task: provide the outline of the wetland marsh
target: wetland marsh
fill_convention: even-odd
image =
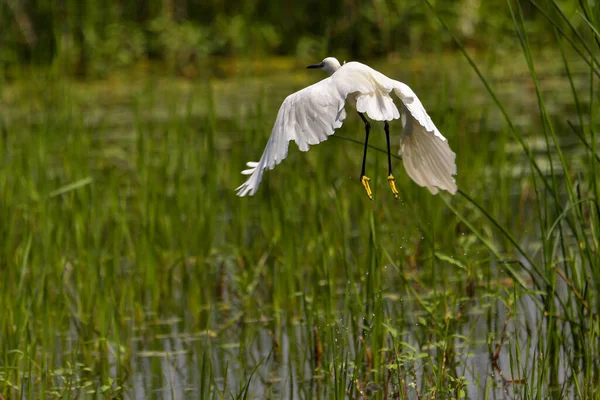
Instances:
[[[261,155],[280,104],[287,94],[325,77],[303,68],[314,61],[288,57],[212,57],[191,77],[166,75],[147,63],[98,79],[78,79],[54,69],[27,68],[4,75],[0,95],[0,396],[6,399],[77,398],[317,399],[532,398],[598,398],[600,273],[598,187],[598,63],[584,61],[557,35],[560,46],[489,51],[459,48],[361,61],[411,86],[457,154],[459,194],[431,194],[408,179],[397,156],[393,159],[400,199],[395,201],[388,188],[383,124],[372,123],[368,166],[375,200],[368,200],[359,181],[363,134],[362,122],[352,111],[333,137],[303,154],[291,143],[288,159],[266,174],[255,197],[236,198],[245,162]],[[397,151],[400,123],[391,123],[392,140]]]

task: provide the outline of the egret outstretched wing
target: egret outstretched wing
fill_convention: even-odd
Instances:
[[[457,174],[455,161],[456,155],[450,148],[447,140],[439,131],[431,119],[420,101],[412,89],[403,83],[394,80],[394,92],[403,102],[402,112],[403,132],[401,137],[400,152],[406,172],[414,182],[423,187],[427,187],[432,194],[436,194],[439,189],[445,190],[452,194],[456,194],[457,186],[455,180],[452,176]]]
[[[270,137],[259,162],[247,162],[248,169],[241,173],[250,176],[248,180],[236,189],[238,196],[253,195],[256,191],[265,169],[272,169],[287,157],[289,142],[293,140],[301,151],[308,151],[310,145],[314,145],[326,140],[337,128],[341,127],[346,115],[344,108],[347,94],[339,89],[330,77],[289,95],[280,108]]]

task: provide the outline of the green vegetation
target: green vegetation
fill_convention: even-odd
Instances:
[[[342,26],[320,39],[321,29],[338,9],[368,19],[370,10],[399,4],[378,1],[358,10],[349,2],[315,3],[313,11],[272,7],[249,1],[235,7],[220,2],[142,1],[98,7],[94,2],[28,0],[29,8],[10,0],[0,5],[0,19],[8,29],[3,37],[0,103],[0,397],[5,398],[241,398],[401,399],[428,398],[598,398],[599,392],[600,231],[597,79],[600,14],[584,1],[567,6],[554,1],[481,3],[481,18],[490,16],[487,36],[473,44],[456,23],[460,2],[441,5],[418,1],[405,2],[412,22],[389,20],[387,45],[382,21]],[[392,52],[385,60],[369,59],[372,66],[412,86],[457,154],[459,194],[433,196],[407,179],[398,158],[394,160],[401,198],[395,202],[387,186],[384,128],[374,123],[368,168],[375,199],[369,202],[359,182],[363,125],[352,114],[333,138],[302,154],[291,144],[289,158],[266,176],[254,198],[235,197],[244,163],[260,156],[280,104],[287,94],[323,77],[299,67],[332,54],[375,55]],[[17,43],[25,15],[35,29],[38,44]],[[370,30],[375,33],[356,49],[343,36],[360,37]],[[241,57],[255,52],[289,57]],[[402,49],[393,46],[406,34],[410,39]],[[235,40],[217,29],[237,31]],[[263,43],[247,32],[263,32]],[[392,134],[399,135],[400,123],[391,124]],[[196,78],[172,77],[171,71]],[[409,46],[422,49],[412,56]]]
[[[271,0],[127,0],[7,0],[0,3],[0,65],[16,68],[24,61],[53,66],[63,73],[93,77],[106,76],[119,69],[149,60],[164,62],[170,72],[190,76],[201,75],[210,56],[262,57],[271,54],[321,59],[323,54],[334,53],[341,59],[377,57],[399,54],[433,51],[452,46],[452,41],[421,0],[380,0],[369,2],[359,2],[351,0],[320,0],[275,2]],[[435,4],[436,10],[459,37],[471,45],[482,49],[514,47],[513,29],[504,0],[438,0]],[[523,5],[527,24],[535,34],[532,39],[546,46],[554,28],[537,9],[536,2],[520,0]],[[578,8],[577,2],[566,0],[554,1],[568,15],[573,15]],[[590,37],[588,26],[582,18],[571,18],[577,33]],[[568,37],[575,37],[574,33],[567,30]]]

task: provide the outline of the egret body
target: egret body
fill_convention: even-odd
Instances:
[[[365,175],[366,159],[370,126],[365,114],[372,120],[384,122],[384,131],[386,135],[388,158],[388,182],[394,196],[399,198],[392,170],[390,147],[389,121],[401,119],[403,128],[400,140],[400,151],[405,169],[410,178],[421,187],[425,187],[434,195],[441,189],[455,195],[457,187],[453,177],[456,173],[455,154],[450,148],[447,140],[438,130],[414,92],[404,83],[391,79],[367,65],[357,62],[340,63],[336,58],[328,57],[321,62],[306,67],[324,69],[330,76],[287,97],[280,108],[270,137],[259,162],[247,162],[248,168],[241,173],[249,176],[248,180],[236,189],[239,196],[252,195],[256,192],[264,170],[272,169],[287,156],[289,142],[293,140],[301,151],[308,151],[310,146],[324,141],[341,126],[346,116],[345,106],[347,102],[356,109],[365,126],[365,140],[360,180],[368,196],[372,199],[372,193],[369,183],[370,179]],[[401,103],[397,107],[391,95],[393,91]]]

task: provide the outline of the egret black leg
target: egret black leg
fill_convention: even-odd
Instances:
[[[388,178],[388,182],[390,186],[392,192],[395,198],[398,199],[399,195],[398,191],[395,185],[395,179],[392,173],[391,155],[390,144],[389,125],[387,121],[385,121],[384,128],[386,136],[387,147],[388,163],[388,171],[389,173]]]
[[[366,164],[366,159],[368,143],[369,136],[370,130],[370,124],[363,114],[363,113],[358,112],[358,114],[364,122],[365,128],[365,139],[363,157],[361,173],[360,178],[362,184],[369,198],[372,199],[372,192],[369,184],[370,178],[365,176]]]
[[[391,155],[390,145],[389,126],[388,122],[386,120],[385,122],[384,129],[386,136],[387,147],[388,163],[388,175],[392,175]]]
[[[396,199],[398,196],[398,189],[396,189],[396,179],[392,173],[392,154],[390,150],[390,125],[386,120],[382,130],[385,130],[385,139],[387,143],[388,147],[388,182],[390,185],[390,189],[392,189],[392,193]]]

